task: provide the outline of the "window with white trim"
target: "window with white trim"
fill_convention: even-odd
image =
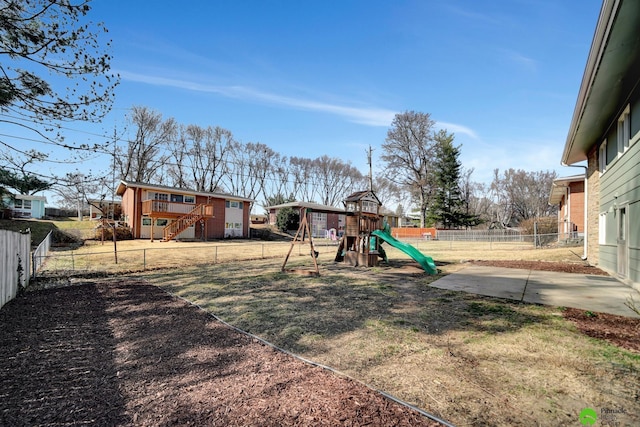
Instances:
[[[605,139],[600,146],[598,154],[599,168],[599,172],[603,174],[606,170],[607,164],[607,140]]]
[[[630,106],[628,105],[618,120],[617,141],[618,155],[620,155],[626,151],[629,147],[631,137],[630,132]]]
[[[185,195],[184,198],[184,203],[195,204],[195,196],[191,195]]]
[[[601,213],[599,216],[599,228],[598,226],[599,234],[599,238],[598,243],[602,245],[606,243],[606,213]]]

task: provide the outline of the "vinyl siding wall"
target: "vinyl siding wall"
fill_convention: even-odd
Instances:
[[[636,287],[640,287],[640,102],[636,99],[631,105],[631,140],[628,149],[622,153],[618,153],[616,136],[617,132],[617,117],[610,133],[606,136],[608,143],[607,150],[607,171],[599,176],[599,203],[600,227],[604,226],[604,237],[599,245],[599,266],[613,273],[617,272],[618,260],[618,246],[617,241],[618,235],[619,209],[625,206],[628,218],[627,240],[628,244],[628,275],[627,280],[634,283]],[[615,152],[608,146],[615,147]]]

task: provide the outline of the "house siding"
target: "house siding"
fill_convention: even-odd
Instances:
[[[640,131],[636,131],[627,150],[613,159],[608,158],[607,171],[599,176],[599,194],[599,206],[598,213],[606,218],[599,224],[605,227],[604,233],[605,239],[599,246],[599,253],[598,266],[612,273],[618,273],[618,263],[626,261],[618,259],[618,238],[619,209],[625,206],[628,220],[627,237],[628,255],[627,259],[628,269],[628,275],[624,278],[640,287],[640,152]],[[636,101],[632,110],[632,127],[634,116],[640,122],[640,105]],[[612,135],[616,132],[612,131],[607,135],[611,145],[617,145]]]

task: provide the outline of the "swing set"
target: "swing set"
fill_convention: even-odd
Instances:
[[[303,275],[316,276],[320,275],[317,261],[318,253],[315,249],[313,243],[312,236],[309,225],[308,216],[311,212],[310,208],[303,208],[303,216],[285,259],[281,269],[282,272],[289,272]],[[314,268],[313,270],[303,269],[286,269],[286,266],[292,251],[296,245],[305,245],[305,239],[307,239],[309,244],[310,254],[313,261]]]

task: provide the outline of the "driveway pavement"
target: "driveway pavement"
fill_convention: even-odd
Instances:
[[[634,289],[609,276],[603,276],[493,267],[470,265],[455,273],[446,276],[432,283],[432,287],[456,291],[460,291],[532,303],[577,308],[597,312],[602,312],[631,317],[640,317],[624,304],[630,296],[640,305],[640,293]]]

